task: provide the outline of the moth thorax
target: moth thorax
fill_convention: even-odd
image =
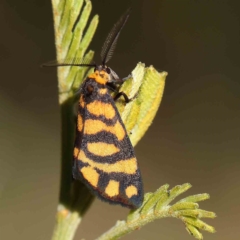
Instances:
[[[103,84],[105,85],[108,81],[109,83],[110,78],[109,74],[104,70],[96,70],[94,74],[95,74],[95,78],[96,82],[101,83],[99,84]]]

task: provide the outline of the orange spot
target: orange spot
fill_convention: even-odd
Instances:
[[[137,167],[137,163],[136,158],[133,158],[125,160],[120,160],[115,163],[110,164],[108,163],[99,163],[92,160],[86,157],[85,153],[81,150],[78,155],[78,160],[83,161],[81,162],[88,163],[92,168],[96,168],[105,172],[106,173],[110,173],[114,172],[119,173],[132,174],[136,173]]]
[[[95,79],[95,81],[101,84],[105,84],[104,85],[109,81],[109,76],[107,72],[103,71],[99,72],[100,71],[95,71],[95,72],[89,75],[88,77],[94,79]]]
[[[87,109],[90,113],[96,115],[94,116],[98,116],[102,115],[106,118],[108,119],[112,119],[115,115],[115,110],[112,105],[113,104],[106,103],[99,101],[95,101],[88,104],[87,105]]]
[[[92,186],[97,187],[98,182],[99,178],[99,175],[96,170],[95,171],[92,167],[88,166],[89,167],[84,167],[80,170],[82,173],[84,177]]]
[[[83,97],[83,95],[80,96],[79,104],[83,109],[85,105],[85,103]]]
[[[137,188],[135,186],[131,185],[129,186],[125,189],[125,190],[127,197],[130,198],[135,195],[137,195]]]
[[[108,92],[106,88],[101,88],[100,90],[99,88],[99,93],[103,95],[107,93]]]
[[[115,135],[117,136],[118,140],[122,140],[125,136],[125,131],[123,127],[122,126],[119,121],[117,121],[113,128],[113,134],[115,130]]]
[[[74,158],[77,158],[79,153],[80,149],[79,150],[76,146],[74,149],[74,154],[73,152]]]
[[[118,120],[114,126],[107,126],[106,124],[99,120],[95,120],[87,119],[85,122],[84,133],[87,134],[95,134],[99,132],[104,131],[104,130],[113,134],[117,137],[120,142],[125,136],[125,131],[123,127]]]
[[[78,118],[77,123],[78,131],[81,132],[83,128],[83,120],[81,115],[79,114],[78,113]]]
[[[109,144],[101,142],[97,142],[95,143],[88,143],[87,146],[88,150],[92,153],[94,154],[102,157],[111,155],[116,153],[120,151],[119,147],[118,149],[114,144]]]
[[[110,180],[105,190],[105,193],[110,197],[117,196],[119,193],[119,183],[118,181]]]

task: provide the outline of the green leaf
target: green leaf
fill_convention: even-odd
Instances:
[[[175,187],[168,191],[168,184],[164,185],[157,190],[156,192],[152,193],[145,193],[144,201],[141,207],[135,210],[130,211],[127,221],[123,221],[119,222],[105,233],[96,240],[118,239],[135,230],[140,228],[149,223],[155,220],[166,217],[174,217],[179,219],[184,222],[187,230],[191,235],[197,239],[202,239],[202,235],[198,230],[204,230],[213,233],[215,232],[215,229],[211,226],[200,220],[199,218],[204,217],[209,217],[213,218],[216,216],[214,213],[205,211],[198,208],[198,204],[180,200],[177,204],[170,205],[171,202],[178,196],[189,189],[192,185],[188,184],[179,185]],[[205,194],[200,194],[197,196],[201,196]]]
[[[136,67],[132,72],[132,77],[129,79],[121,86],[120,91],[124,92],[131,98],[136,97],[129,103],[126,105],[122,99],[120,99],[116,102],[116,106],[117,106],[128,133],[133,146],[135,146],[145,133],[151,124],[155,116],[160,105],[164,89],[167,73],[163,72],[159,73],[153,66],[147,67],[143,63],[139,63]]]

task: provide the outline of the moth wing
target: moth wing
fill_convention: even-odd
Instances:
[[[93,101],[87,102],[83,94],[80,99],[78,114],[77,134],[74,151],[74,159],[73,174],[74,178],[79,179],[84,182],[93,193],[103,200],[113,204],[120,204],[132,208],[137,208],[142,204],[143,198],[143,190],[141,176],[133,148],[123,123],[112,98],[108,93],[103,94],[98,94]]]

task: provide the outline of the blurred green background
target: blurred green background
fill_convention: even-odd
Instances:
[[[93,0],[93,14],[100,14],[100,24],[91,46],[98,56],[103,42],[108,32],[128,6],[132,6],[133,11],[127,24],[121,35],[113,58],[110,65],[122,77],[127,76],[139,61],[154,65],[157,69],[169,71],[162,103],[154,122],[145,136],[135,148],[143,176],[145,191],[154,191],[160,186],[168,182],[172,186],[188,182],[194,187],[184,195],[208,192],[212,198],[200,204],[201,208],[216,212],[218,216],[215,220],[205,220],[216,228],[217,234],[204,233],[205,239],[234,240],[240,238],[240,161],[240,80],[239,76],[240,36],[240,2],[235,0],[230,1],[188,0],[133,0],[129,1]],[[55,51],[52,21],[51,2],[46,0],[1,0],[0,9],[0,59],[1,69],[0,94],[0,239],[37,240],[50,240],[54,224],[59,188],[60,164],[60,117],[58,101],[56,69],[40,69],[40,64],[55,58]],[[128,210],[118,206],[111,206],[96,199],[91,208],[87,213],[79,229],[75,239],[94,239],[113,225],[117,219],[124,219]],[[193,239],[186,231],[180,220],[163,218],[124,238],[141,240],[150,239]]]

